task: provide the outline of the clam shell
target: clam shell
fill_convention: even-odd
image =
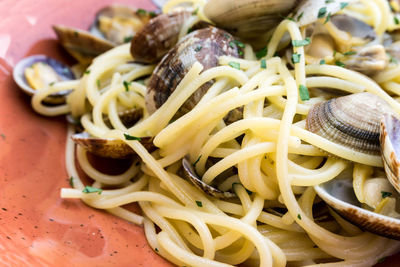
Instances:
[[[185,156],[182,160],[182,164],[184,172],[184,176],[188,179],[199,189],[211,196],[222,199],[226,199],[236,197],[236,195],[230,192],[224,192],[212,186],[207,184],[201,180],[196,173],[196,172],[193,167],[193,164],[190,163],[189,156]]]
[[[222,30],[212,27],[208,28],[197,30],[189,34],[176,44],[174,48],[167,53],[155,69],[150,79],[146,96],[146,107],[151,114],[164,103],[195,62],[198,61],[204,66],[203,71],[213,67],[218,66],[218,58],[223,55],[227,55],[239,57],[239,49],[235,42],[235,39],[228,33]],[[211,85],[211,82],[205,84],[196,91],[183,105],[180,109],[179,113],[185,113],[189,111],[195,106]]]
[[[375,155],[380,154],[379,132],[381,116],[385,113],[392,111],[390,107],[382,98],[370,93],[364,92],[336,98],[314,105],[311,109],[307,116],[306,123],[306,129],[336,143],[346,146],[356,151],[368,154]]]
[[[89,133],[84,132],[75,134],[71,137],[75,143],[83,147],[88,151],[98,156],[109,158],[121,159],[133,157],[136,153],[126,143],[119,139],[101,138],[90,137]],[[140,143],[150,152],[155,150],[156,148],[153,143],[153,137],[141,137]]]
[[[94,35],[89,32],[61,25],[54,25],[53,28],[62,46],[76,59],[83,64],[90,64],[94,58],[103,53],[113,48],[115,44],[111,42],[104,39],[98,37]]]
[[[224,29],[236,36],[247,39],[255,38],[266,33],[277,25],[282,20],[284,16],[290,13],[294,8],[298,4],[299,0],[288,0],[284,1],[276,0],[243,0],[239,1],[235,0],[209,0],[204,7],[204,12],[206,16],[220,28]]]
[[[400,192],[400,180],[399,182],[400,174],[400,162],[398,156],[400,153],[400,120],[392,114],[384,114],[381,121],[380,128],[380,140],[382,155],[383,163],[387,177],[390,182],[397,191]]]
[[[394,239],[400,240],[400,219],[398,219],[372,212],[361,208],[359,203],[354,193],[352,183],[352,179],[334,179],[326,183],[314,187],[319,197],[325,201],[330,206],[334,209],[343,217],[362,229],[372,232],[376,234]]]
[[[26,80],[25,75],[25,69],[31,66],[36,63],[41,62],[45,63],[52,67],[62,80],[72,80],[76,78],[68,66],[56,60],[45,55],[33,55],[20,60],[16,65],[13,70],[13,78],[21,90],[26,94],[31,95],[35,94],[36,90],[30,87]],[[44,102],[50,104],[61,104],[65,102],[65,96],[71,92],[70,90],[66,90],[50,95],[44,99]]]
[[[120,112],[118,112],[119,117],[122,123],[128,128],[134,125],[143,115],[143,109],[131,108],[133,109],[128,109],[124,111]],[[105,118],[104,119],[105,124],[111,128],[112,128],[111,125],[110,121],[108,117],[107,117]]]
[[[191,16],[191,12],[187,11],[176,11],[160,15],[150,20],[131,40],[131,53],[135,61],[145,63],[153,63],[159,61],[178,41],[178,37],[185,20]]]

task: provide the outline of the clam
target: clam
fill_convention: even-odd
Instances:
[[[62,46],[75,58],[81,63],[85,64],[89,64],[95,57],[120,44],[130,41],[137,31],[139,31],[151,18],[155,16],[155,12],[149,12],[142,9],[134,9],[128,6],[116,5],[112,5],[100,10],[97,14],[96,19],[89,31],[91,32],[61,25],[55,25],[53,28]]]
[[[306,129],[336,143],[346,146],[356,151],[372,155],[380,155],[380,149],[379,136],[381,116],[385,113],[389,113],[392,111],[390,107],[384,100],[377,96],[368,92],[364,92],[336,98],[323,102],[317,104],[312,107],[307,116],[306,123]]]
[[[178,41],[178,37],[185,20],[191,16],[191,12],[187,11],[176,11],[160,15],[152,19],[132,38],[131,45],[131,53],[135,61],[145,63],[154,63],[160,60]]]
[[[50,86],[55,82],[75,79],[74,75],[68,66],[54,59],[44,55],[34,55],[25,58],[18,62],[18,63],[13,70],[13,79],[21,89],[23,91],[29,95],[33,95],[36,91],[48,86]],[[71,91],[66,90],[50,95],[43,101],[50,104],[61,104],[65,102],[65,96]]]
[[[197,175],[193,165],[189,160],[189,156],[185,156],[182,160],[182,164],[184,173],[184,176],[188,179],[199,189],[209,195],[218,198],[222,199],[226,199],[236,197],[236,195],[230,192],[224,192],[215,187],[211,185],[209,185],[202,181],[202,179]]]
[[[278,1],[280,0],[244,0],[240,1],[232,0],[209,0],[204,7],[204,12],[206,16],[220,28],[224,29],[236,36],[246,39],[256,38],[266,33],[274,27],[278,25],[282,18],[292,11],[300,1],[296,0]]]
[[[156,16],[156,13],[151,11],[150,12],[143,9],[135,9],[128,6],[115,4],[106,7],[97,12],[95,21],[91,28],[90,27],[90,32],[103,38],[117,45],[124,43],[131,39],[144,25],[148,23],[151,18]]]
[[[200,62],[203,66],[205,70],[218,65],[218,58],[223,55],[227,55],[237,57],[239,56],[239,48],[235,40],[231,35],[224,31],[213,27],[197,30],[189,34],[177,43],[174,48],[167,53],[155,69],[150,79],[146,96],[146,107],[151,114],[162,105],[168,98],[185,75],[196,61]],[[178,113],[185,113],[191,110],[206,92],[211,85],[211,81],[202,86],[183,104]]]
[[[109,158],[121,159],[126,158],[130,158],[137,154],[123,141],[118,139],[105,138],[101,138],[91,137],[86,131],[81,133],[75,134],[72,137],[73,141],[84,148],[88,151],[98,156]],[[154,151],[156,147],[154,146],[153,141],[153,137],[141,137],[140,140],[141,144],[150,152]]]
[[[400,192],[400,180],[399,182],[400,174],[400,163],[399,159],[400,151],[400,123],[399,119],[392,114],[384,114],[380,126],[380,140],[382,155],[383,163],[387,177],[390,182],[397,191]]]
[[[400,219],[381,214],[362,208],[362,204],[357,199],[354,192],[352,180],[351,178],[338,178],[314,187],[318,195],[322,199],[342,216],[349,221],[363,229],[384,236],[395,239],[400,240]],[[391,201],[391,206],[395,201]]]

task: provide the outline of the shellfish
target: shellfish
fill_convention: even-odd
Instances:
[[[13,78],[22,91],[29,95],[33,95],[38,90],[55,82],[75,79],[75,76],[68,66],[54,59],[44,55],[32,55],[34,56],[27,57],[18,62],[18,63],[13,70]],[[50,95],[44,99],[44,102],[51,104],[61,104],[65,102],[65,96],[71,91],[65,90],[60,92]]]
[[[346,146],[356,151],[373,155],[380,155],[380,150],[379,135],[380,121],[383,114],[392,112],[391,108],[384,100],[377,96],[368,92],[364,92],[336,98],[314,105],[308,114],[306,122],[306,129],[336,143]]]
[[[131,40],[131,53],[135,61],[145,63],[152,63],[156,62],[164,56],[178,41],[179,33],[185,20],[191,16],[191,12],[187,11],[176,11],[160,15],[150,20]]]
[[[240,48],[233,37],[228,33],[214,27],[208,27],[208,28],[197,30],[189,34],[176,44],[176,46],[167,53],[155,69],[150,79],[146,96],[146,105],[149,112],[152,113],[162,105],[168,98],[185,75],[196,61],[200,62],[203,66],[205,70],[218,65],[218,58],[223,55],[229,55],[235,57],[239,57]],[[200,87],[183,105],[180,109],[178,113],[186,113],[191,110],[196,103],[197,103],[210,87],[211,83],[209,82]]]

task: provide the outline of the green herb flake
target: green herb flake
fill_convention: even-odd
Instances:
[[[133,36],[128,36],[124,37],[124,38],[123,42],[126,43],[130,42],[132,40]]]
[[[196,8],[192,13],[192,15],[197,15],[197,14],[199,10],[199,8]]]
[[[73,189],[74,185],[74,178],[71,176],[69,179],[69,184]]]
[[[387,258],[388,257],[384,257],[380,258],[377,262],[378,263],[383,263]]]
[[[239,50],[238,53],[240,56],[244,55],[243,51]]]
[[[319,64],[322,65],[326,64],[326,62],[323,58],[322,60],[320,60]]]
[[[346,51],[348,52],[344,52],[343,55],[347,56],[356,54],[358,52],[354,51]]]
[[[296,19],[298,21],[300,21],[301,17],[302,18],[304,14],[304,12],[303,12],[299,14]]]
[[[228,39],[232,37],[228,34],[226,33],[222,34],[224,35],[224,37]]]
[[[341,2],[340,4],[340,8],[343,9],[348,6],[349,3],[347,2]]]
[[[303,40],[292,40],[292,45],[295,47],[299,47],[309,45],[311,43],[311,39],[308,37]]]
[[[293,53],[291,59],[293,64],[299,63],[300,62],[301,54]]]
[[[189,28],[187,32],[188,33],[190,33],[194,30],[191,28]]]
[[[56,82],[53,82],[49,83],[49,86],[53,86],[55,83]]]
[[[330,21],[331,17],[331,13],[329,12],[323,24],[325,24]]]
[[[74,31],[74,36],[77,37],[79,36],[79,32],[78,31]]]
[[[235,40],[234,42],[238,47],[243,48],[245,47],[245,44],[238,40]]]
[[[227,64],[233,68],[240,70],[240,63],[231,61],[232,62],[230,62]]]
[[[327,12],[327,11],[326,7],[321,7],[323,8],[320,8],[318,12],[318,16],[316,17],[321,18],[325,17],[325,16]]]
[[[397,26],[398,24],[399,26],[400,22],[398,17],[394,17],[394,22]]]
[[[143,9],[139,8],[138,10],[137,8],[136,14],[141,15],[146,15],[147,13],[147,11]]]
[[[259,59],[266,56],[268,52],[268,51],[267,47],[265,47],[260,50],[256,52],[256,56],[258,60]]]
[[[192,165],[193,165],[194,168],[200,160],[202,156],[201,154],[197,159]]]
[[[201,201],[197,201],[196,199],[196,203],[198,207],[203,207],[203,205]]]
[[[129,90],[129,88],[130,82],[128,82],[124,80],[123,83],[124,88],[125,86],[125,91],[128,92]]]
[[[101,82],[98,78],[97,83],[97,87],[100,88],[101,86]]]
[[[343,62],[339,61],[335,61],[335,65],[339,66],[340,67],[345,67],[345,64]]]
[[[4,141],[6,139],[6,135],[3,133],[0,134],[0,135]]]
[[[85,186],[85,187],[82,192],[85,193],[96,193],[101,194],[103,190],[102,189],[89,186]]]
[[[398,64],[398,63],[397,59],[392,56],[391,54],[387,53],[386,53],[389,58],[389,62],[392,63]]]
[[[280,15],[281,18],[289,20],[295,22],[295,19],[292,17]]]
[[[90,70],[88,69],[84,72],[85,76],[86,74],[90,74]]]
[[[300,214],[298,214],[297,217],[300,221],[302,219]]]
[[[266,69],[267,67],[266,59],[262,59],[260,63],[260,68]]]
[[[381,195],[383,199],[384,198],[392,196],[392,193],[391,192],[381,191]]]
[[[157,252],[159,252],[158,248],[155,248],[155,252],[159,253]]]
[[[335,1],[333,0],[326,0],[325,2],[326,4],[333,3]]]
[[[151,18],[153,18],[157,16],[156,12],[152,11],[148,12],[148,14],[149,14]]]
[[[231,41],[230,40],[229,45],[231,48],[236,48],[235,43],[236,42]]]
[[[141,141],[141,138],[140,137],[132,136],[128,134],[124,133],[124,136],[126,140],[132,140]]]
[[[194,50],[196,51],[194,52],[199,52],[202,48],[201,44],[200,46],[199,44]]]
[[[309,100],[310,98],[308,88],[304,85],[300,85],[299,88],[299,92],[300,98],[302,101]]]

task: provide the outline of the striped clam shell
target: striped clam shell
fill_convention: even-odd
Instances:
[[[380,155],[380,150],[379,136],[380,128],[380,121],[383,114],[392,112],[390,107],[384,100],[377,96],[368,92],[364,92],[336,98],[314,105],[307,116],[306,124],[306,128],[310,131],[319,135],[331,141],[345,146],[362,153],[373,155]]]
[[[383,163],[385,170],[386,175],[388,179],[395,189],[400,193],[400,161],[398,157],[400,154],[400,120],[392,114],[384,114],[380,126],[380,139],[382,155]]]
[[[163,58],[154,71],[150,79],[146,96],[146,107],[151,114],[162,105],[168,98],[195,62],[197,61],[203,65],[203,71],[218,65],[218,57],[225,55],[239,57],[239,49],[232,35],[222,30],[212,27],[197,30],[187,35],[174,46]],[[183,105],[178,112],[183,114],[188,112],[196,105],[212,84],[212,82],[208,82],[200,87]]]

